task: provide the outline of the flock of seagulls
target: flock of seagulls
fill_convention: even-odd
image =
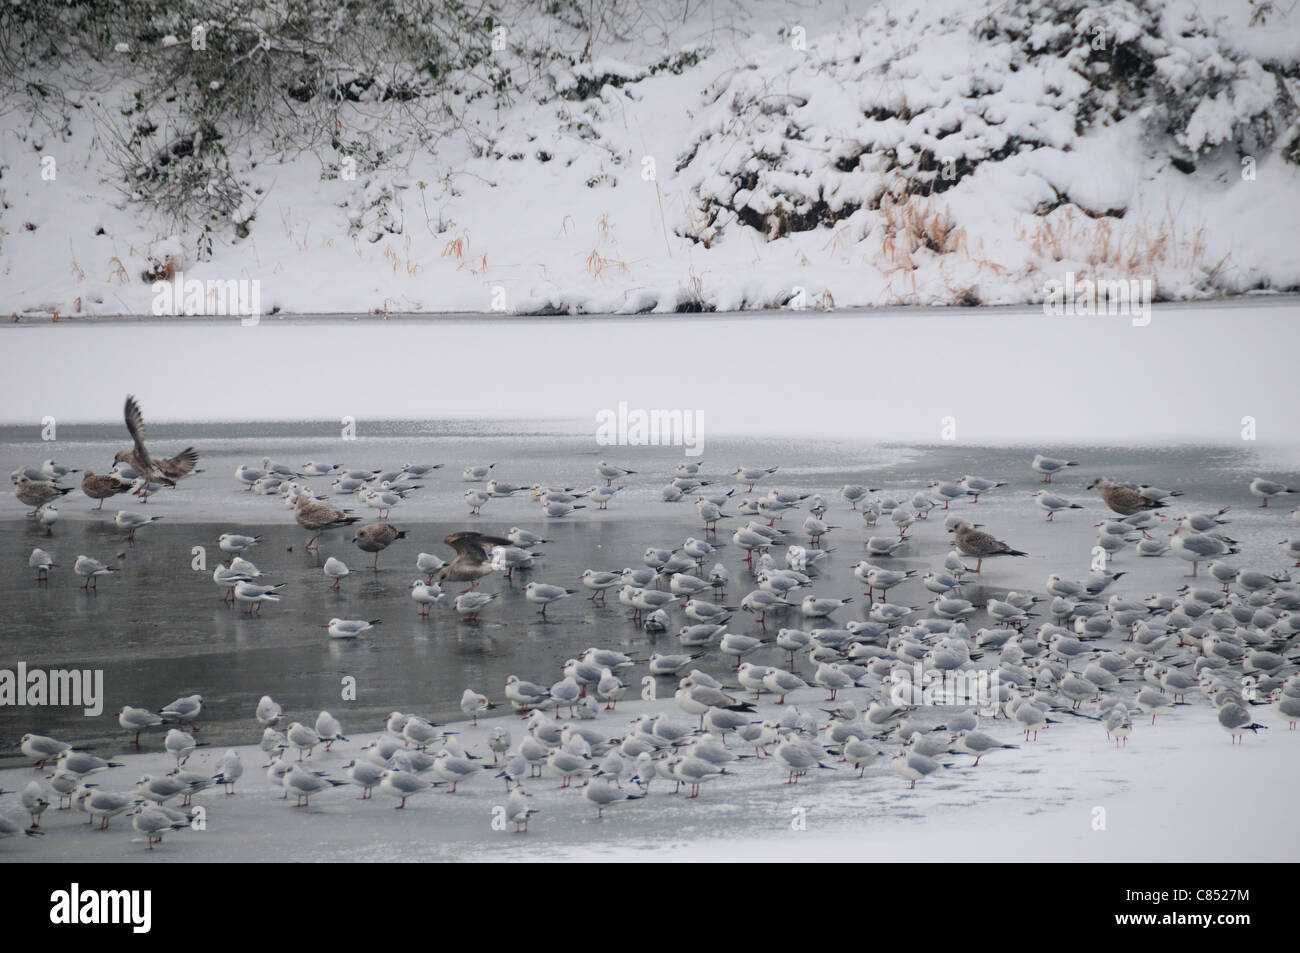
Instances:
[[[401,808],[430,792],[507,788],[507,818],[521,834],[536,813],[524,788],[547,782],[579,793],[599,819],[613,805],[647,798],[653,783],[691,801],[775,762],[788,785],[824,770],[863,778],[877,764],[914,786],[932,775],[1027,745],[1067,718],[1092,720],[1116,746],[1189,698],[1207,700],[1232,743],[1267,728],[1253,712],[1267,705],[1290,730],[1300,721],[1300,590],[1287,568],[1300,564],[1300,539],[1288,539],[1283,557],[1255,552],[1266,569],[1246,569],[1231,560],[1242,545],[1223,533],[1230,509],[1169,515],[1182,492],[1094,477],[1077,500],[1045,489],[1028,496],[1049,520],[1071,510],[1110,511],[1097,525],[1100,560],[1083,580],[1052,573],[1041,592],[1002,591],[987,581],[984,560],[1030,555],[974,522],[974,505],[1012,483],[968,474],[900,494],[849,484],[834,497],[781,487],[755,491],[778,467],[737,467],[727,489],[692,463],[679,466],[661,495],[668,503],[693,496],[702,529],[678,543],[647,546],[640,566],[587,568],[574,579],[528,580],[521,592],[542,618],[558,601],[583,597],[651,635],[673,633],[676,645],[638,657],[593,645],[553,672],[509,677],[494,697],[466,687],[459,707],[473,723],[494,708],[510,709],[522,719],[513,728],[500,717],[475,736],[416,714],[392,712],[377,738],[353,745],[329,711],[291,723],[269,694],[256,707],[265,776],[298,808],[349,785],[368,801],[377,790]],[[165,833],[186,827],[199,793],[220,788],[233,797],[245,769],[235,748],[203,772],[187,772],[204,698],[191,694],[157,710],[123,707],[118,722],[137,747],[142,733],[166,730],[162,747],[176,759],[173,772],[141,777],[133,789],[108,790],[103,773],[123,768],[50,737],[29,733],[21,748],[38,769],[54,769],[20,793],[33,833],[55,797],[107,828],[112,817],[126,814],[152,850]],[[407,535],[387,520],[440,464],[408,465],[387,472],[311,462],[294,469],[264,460],[235,474],[247,492],[280,497],[317,551],[325,533],[344,529],[359,552],[378,556]],[[499,535],[464,529],[444,537],[449,554],[418,553],[408,593],[420,617],[444,606],[471,624],[501,596],[480,586],[544,566],[546,537],[515,525]],[[494,463],[464,468],[470,514],[503,497],[531,498],[543,518],[561,519],[583,506],[607,507],[636,471],[601,461],[590,489],[510,484],[493,477]],[[254,616],[283,593],[252,562],[260,537],[227,532],[217,544],[231,558],[212,573],[225,598]],[[134,446],[119,463],[135,475],[111,477],[146,500],[150,484],[175,485],[198,461],[192,448],[166,462],[149,456],[138,405],[129,397],[125,416]],[[1132,546],[1139,557],[1173,555],[1192,564],[1188,582],[1165,594],[1122,595],[1111,561]],[[862,593],[816,591],[851,517],[864,528],[863,556],[851,566]],[[995,675],[990,696],[968,705],[922,700],[918,674],[948,684],[978,671]],[[15,474],[18,498],[37,512],[65,494],[56,463]],[[627,721],[616,714],[618,702],[646,680],[670,694]],[[307,479],[331,478],[332,497],[351,495],[378,514],[371,523],[313,491]],[[335,639],[360,638],[381,620],[334,618],[320,624]],[[1080,462],[1038,456],[1029,466],[1055,487]],[[322,584],[339,591],[356,571],[335,553],[322,564]],[[312,767],[313,751],[355,745],[336,772]],[[74,569],[90,588],[115,568],[81,555]],[[1297,490],[1258,478],[1248,488],[1262,503]],[[58,563],[39,548],[29,563],[42,581]],[[705,672],[706,662],[724,660],[731,674],[722,680]],[[130,539],[153,519],[118,519]],[[932,554],[931,566],[907,565],[901,557]],[[98,477],[85,491],[94,496],[111,486]]]

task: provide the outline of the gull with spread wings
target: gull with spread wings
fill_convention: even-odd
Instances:
[[[193,447],[188,447],[175,457],[155,459],[151,457],[145,443],[145,426],[139,405],[134,396],[128,395],[124,410],[125,422],[135,444],[131,449],[119,451],[115,456],[115,463],[126,462],[142,480],[141,487],[134,492],[141,497],[142,502],[147,502],[149,483],[157,481],[174,487],[180,479],[194,471],[199,455]]]
[[[493,571],[490,560],[492,549],[499,546],[513,546],[509,539],[482,534],[474,531],[463,531],[447,535],[442,542],[454,549],[458,555],[438,572],[439,582],[469,582],[470,586],[464,592],[472,591],[477,585],[478,580],[488,575]]]

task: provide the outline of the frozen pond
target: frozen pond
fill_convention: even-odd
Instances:
[[[127,439],[119,415],[124,393],[140,396],[156,454],[197,446],[203,471],[142,505],[119,497],[98,513],[74,490],[48,539],[11,496],[0,517],[0,608],[7,622],[0,667],[103,669],[104,715],[86,718],[78,709],[0,707],[0,738],[46,732],[112,756],[128,750],[114,713],[124,704],[153,708],[193,691],[206,696],[197,766],[210,765],[226,746],[256,743],[255,701],[270,692],[296,720],[328,707],[362,740],[394,709],[450,720],[467,685],[500,700],[507,675],[551,684],[564,661],[593,644],[634,655],[678,651],[679,608],[667,634],[647,635],[612,598],[605,608],[577,597],[554,604],[545,622],[521,593],[528,579],[575,587],[582,570],[640,566],[643,550],[705,535],[690,497],[667,504],[660,492],[684,454],[682,446],[603,446],[595,440],[595,412],[620,405],[699,412],[704,422],[703,476],[730,488],[736,465],[780,467],[765,484],[826,495],[833,553],[813,591],[854,600],[832,622],[865,617],[864,589],[850,573],[868,535],[892,535],[888,522],[869,530],[837,491],[858,482],[905,500],[932,479],[976,474],[1009,484],[957,509],[1030,556],[990,562],[962,594],[978,605],[1011,589],[1041,593],[1047,575],[1085,576],[1104,507],[1084,486],[1097,474],[1183,490],[1172,515],[1229,507],[1242,566],[1274,571],[1286,565],[1277,542],[1297,532],[1282,501],[1263,511],[1245,487],[1257,474],[1295,482],[1300,443],[1294,428],[1293,360],[1300,347],[1300,310],[1294,299],[1263,299],[1216,307],[1159,307],[1147,328],[1111,319],[1050,319],[1024,310],[624,319],[268,320],[259,327],[126,321],[90,325],[7,326],[0,334],[6,424],[0,427],[0,473],[46,459],[104,472]],[[193,841],[190,859],[259,859],[258,838],[284,832],[284,857],[333,859],[495,856],[508,842],[517,857],[764,856],[796,806],[815,806],[821,838],[780,842],[794,856],[839,856],[865,836],[891,857],[926,843],[931,856],[999,857],[989,838],[1017,842],[1009,826],[1041,813],[1042,856],[1148,856],[1171,845],[1197,808],[1168,813],[1170,792],[1191,784],[1233,800],[1294,785],[1297,736],[1275,722],[1231,768],[1207,701],[1174,713],[1175,729],[1133,737],[1146,756],[1109,750],[1096,723],[1074,719],[1049,733],[1047,743],[913,793],[883,765],[857,786],[847,769],[787,792],[776,767],[746,772],[730,793],[717,783],[689,816],[674,798],[623,808],[614,824],[591,826],[577,794],[545,790],[541,841],[488,841],[484,813],[501,795],[436,800],[444,825],[434,842],[412,847],[417,813],[386,813],[322,842],[307,812],[285,833],[274,792],[251,770],[255,798],[217,802],[236,834]],[[378,573],[342,533],[325,539],[317,558],[280,498],[243,492],[233,470],[268,458],[298,466],[309,459],[366,468],[442,462],[390,519],[409,534],[382,555]],[[463,528],[501,533],[517,525],[550,539],[531,575],[483,584],[502,596],[472,625],[444,605],[422,620],[408,594],[418,551],[450,555],[441,538]],[[495,462],[494,476],[515,483],[590,487],[601,458],[636,469],[609,507],[548,519],[526,495],[490,501],[476,518],[463,501],[462,467]],[[225,531],[262,535],[250,557],[286,591],[254,619],[222,604],[210,576]],[[71,829],[75,816],[48,814],[53,837],[14,845],[25,857],[119,859],[127,847]],[[1111,567],[1127,574],[1113,590],[1136,599],[1183,586],[1187,565],[1170,555],[1142,559],[1129,547]],[[1028,462],[1037,451],[1080,461],[1054,488],[1085,507],[1046,523],[1029,496],[1041,487]],[[935,568],[951,546],[937,510],[892,560],[903,569]],[[1125,806],[1126,853],[1074,833],[1088,801]],[[1226,824],[1196,857],[1262,856],[1280,849]],[[70,565],[83,552],[122,567],[93,594],[80,591]],[[728,605],[754,587],[725,522],[714,541],[734,580]],[[127,788],[143,770],[162,771],[158,735],[145,735],[145,752],[104,782]],[[383,620],[357,641],[331,641],[320,626],[333,616]],[[120,507],[165,517],[128,544],[111,519]],[[749,613],[736,613],[730,630],[770,637],[779,626],[814,627],[795,611],[762,627]],[[25,558],[39,544],[61,563],[46,587],[33,583]],[[913,579],[889,595],[928,616],[930,595]],[[336,595],[319,568],[333,554],[355,570]],[[961,838],[977,805],[989,812],[988,837]],[[696,664],[728,680],[727,661],[713,651]],[[666,700],[628,706],[690,720]],[[825,694],[811,688],[792,700],[817,713]],[[614,735],[628,730],[623,711],[596,723]],[[20,787],[33,772],[21,768],[0,778],[4,790]],[[784,665],[785,654],[769,645],[751,661]],[[335,772],[359,742],[318,762]],[[802,544],[802,508],[782,521]],[[328,814],[358,810],[342,797],[318,809]],[[42,441],[40,420],[55,417],[58,439]],[[340,699],[343,677],[356,678],[356,701]],[[1243,439],[1244,416],[1257,425],[1259,440]],[[13,748],[0,753],[0,768],[19,765]],[[355,420],[356,440],[344,439],[345,416]],[[482,752],[483,728],[464,737]],[[372,519],[356,498],[335,498]],[[950,417],[956,440],[940,439]],[[640,664],[623,677],[639,686]],[[982,608],[970,628],[989,624]]]

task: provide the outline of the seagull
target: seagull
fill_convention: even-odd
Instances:
[[[327,476],[342,468],[342,464],[327,464],[308,461],[302,465],[301,469],[303,474],[307,476]]]
[[[379,554],[395,541],[406,537],[406,533],[387,523],[374,523],[364,525],[357,529],[352,540],[361,551],[375,554],[374,564],[371,568],[377,571],[378,567]]]
[[[969,495],[966,490],[954,483],[939,481],[933,481],[927,485],[936,501],[942,501],[944,510],[949,509],[949,503],[965,495]]]
[[[525,588],[524,595],[527,600],[541,606],[540,612],[545,618],[548,605],[559,600],[574,595],[578,591],[562,587],[534,582],[530,582]]]
[[[1098,488],[1103,500],[1112,511],[1124,516],[1130,516],[1143,510],[1163,508],[1166,504],[1158,500],[1151,499],[1143,495],[1139,490],[1116,483],[1105,477],[1097,477],[1088,485],[1087,489]]]
[[[499,597],[499,593],[485,593],[474,591],[461,593],[455,600],[454,605],[455,611],[465,618],[466,622],[477,621],[478,612]]]
[[[47,536],[52,536],[52,528],[59,518],[59,512],[53,501],[39,508],[37,515],[38,522],[45,531]]]
[[[596,473],[601,477],[607,480],[606,486],[612,486],[612,480],[618,478],[634,475],[637,472],[601,461],[596,466]]]
[[[494,571],[491,561],[492,551],[495,547],[512,547],[513,543],[507,538],[486,535],[471,531],[461,531],[444,536],[443,543],[455,549],[456,557],[438,571],[438,583],[455,582],[469,582],[470,586],[464,592],[469,592],[476,588],[479,580]]]
[[[594,777],[587,782],[583,789],[585,800],[598,807],[598,820],[603,819],[603,810],[612,804],[623,801],[637,800],[643,798],[645,794],[629,794],[622,791],[603,777]]]
[[[871,536],[865,542],[868,554],[877,557],[886,557],[891,556],[899,549],[906,544],[907,540],[903,537],[885,537]]]
[[[46,791],[43,785],[38,781],[33,780],[27,784],[21,794],[21,801],[23,808],[31,818],[30,830],[35,830],[39,828],[39,817],[49,808],[49,802],[45,795]]]
[[[821,763],[818,749],[788,738],[776,749],[775,756],[789,772],[786,784],[797,784],[799,778],[805,775],[809,769],[816,767],[820,769],[833,770],[832,766]]]
[[[1078,462],[1047,457],[1038,453],[1031,463],[1033,470],[1044,475],[1043,483],[1051,483],[1053,475],[1068,467],[1078,466]]]
[[[388,769],[383,771],[378,778],[378,785],[382,793],[400,800],[395,809],[404,809],[407,798],[432,788],[432,783],[422,778],[413,771]],[[364,791],[361,799],[366,799],[376,781],[366,781],[371,775],[363,769],[359,778],[354,770],[353,782],[362,784]]]
[[[78,575],[85,577],[86,581],[80,588],[85,589],[89,588],[93,590],[97,589],[97,577],[119,571],[114,567],[109,567],[97,560],[85,555],[79,555],[74,565],[74,572]]]
[[[242,554],[260,542],[261,537],[226,533],[217,538],[219,547],[223,552],[235,554]]]
[[[946,766],[931,758],[914,751],[899,751],[892,760],[892,768],[896,774],[910,781],[909,790],[915,788],[916,781],[933,773]]]
[[[1218,721],[1221,727],[1230,734],[1233,743],[1238,743],[1247,730],[1257,734],[1258,730],[1266,729],[1267,726],[1254,723],[1248,711],[1242,706],[1232,701],[1219,708],[1218,715]]]
[[[79,807],[92,816],[91,824],[97,817],[101,822],[98,829],[103,830],[108,829],[110,818],[137,807],[140,799],[136,795],[123,793],[103,791],[94,791],[84,786],[79,788],[75,799]]]
[[[89,498],[99,500],[99,505],[94,509],[102,510],[104,500],[116,495],[131,492],[133,482],[122,479],[114,474],[97,474],[89,470],[84,473],[81,485],[82,492]]]
[[[169,730],[164,740],[164,749],[176,758],[178,768],[186,762],[196,746],[196,742],[192,734],[174,728]]]
[[[622,580],[622,573],[601,571],[589,569],[584,572],[581,578],[582,585],[593,591],[593,595],[587,601],[599,601],[604,602],[606,592],[610,589],[621,584]]]
[[[33,508],[26,516],[36,517],[43,507],[62,496],[72,491],[72,487],[61,487],[49,482],[31,480],[25,475],[20,475],[16,481],[15,494],[19,501]]]
[[[762,678],[762,684],[768,690],[780,696],[776,704],[781,705],[785,704],[785,697],[788,693],[807,687],[807,683],[793,673],[774,667],[768,667]]]
[[[481,770],[482,766],[467,758],[454,755],[449,751],[445,749],[435,757],[432,767],[433,773],[441,779],[452,783],[448,794],[455,794],[458,784],[471,778]]]
[[[477,724],[477,718],[480,713],[496,707],[486,696],[467,688],[463,692],[460,702],[460,707],[463,713],[471,716],[475,725]]]
[[[293,793],[297,799],[296,807],[309,807],[309,800],[311,795],[336,787],[345,786],[347,782],[322,777],[294,762],[283,778],[283,786],[286,794]]]
[[[313,499],[309,493],[300,492],[294,503],[294,516],[299,525],[309,531],[314,531],[315,535],[310,539],[304,548],[309,551],[316,549],[321,535],[327,531],[360,522],[360,517],[350,516],[346,510],[338,509]]]
[[[51,737],[28,733],[20,739],[20,747],[24,755],[35,760],[35,767],[39,769],[44,766],[45,762],[60,757],[63,753],[71,750],[71,746]]]
[[[283,709],[270,695],[263,695],[259,701],[256,711],[256,719],[260,725],[271,727],[279,723],[283,715]]]
[[[420,607],[420,617],[425,618],[429,616],[432,606],[439,604],[445,600],[446,595],[438,584],[428,584],[422,579],[417,579],[410,584],[411,597]]]
[[[55,773],[71,774],[81,777],[94,773],[98,773],[114,767],[123,767],[124,763],[106,760],[90,754],[65,749],[58,753],[56,760],[57,768]],[[22,745],[24,752],[27,753],[28,739],[41,737],[37,736],[25,735]],[[45,742],[52,742],[53,739],[44,738]]]
[[[716,525],[719,520],[730,517],[723,512],[720,505],[699,496],[695,501],[700,518],[704,521],[706,532],[716,532]]]
[[[1194,532],[1184,521],[1171,536],[1171,548],[1179,558],[1193,562],[1193,572],[1184,578],[1196,578],[1199,561],[1215,560],[1223,556],[1237,554],[1239,550],[1220,536]]]
[[[164,720],[161,715],[155,714],[145,709],[128,706],[123,706],[119,714],[119,724],[124,730],[136,732],[132,744],[138,748],[140,732],[146,728],[155,727],[162,724]]]
[[[506,537],[510,544],[526,549],[550,542],[550,541],[518,527],[512,527],[506,535]]]
[[[342,733],[342,727],[339,721],[327,711],[321,711],[318,716],[315,725],[316,732],[325,746],[325,750],[329,751],[334,741],[349,741]]]
[[[37,570],[36,581],[40,582],[48,579],[49,569],[58,567],[50,553],[40,548],[34,548],[29,558],[29,568]]]
[[[816,618],[828,617],[840,608],[852,602],[852,598],[839,599],[835,598],[819,598],[810,594],[805,597],[800,605],[801,611],[805,617]]]
[[[505,689],[505,696],[520,710],[521,714],[526,714],[530,708],[535,708],[549,697],[549,691],[543,687],[527,681],[523,681],[513,674],[507,678]]]
[[[465,482],[480,482],[487,479],[491,470],[497,464],[469,466],[462,471],[462,480]]]
[[[185,813],[158,805],[139,805],[131,813],[133,829],[146,835],[149,850],[153,850],[155,844],[160,844],[165,832],[189,829],[193,820]]]
[[[1259,508],[1267,508],[1269,499],[1278,495],[1300,493],[1300,490],[1289,488],[1283,484],[1261,478],[1254,478],[1249,485],[1249,489],[1252,495],[1262,499],[1262,503]]]
[[[417,555],[417,569],[426,574],[426,580],[428,584],[432,585],[434,575],[447,565],[447,562],[436,555],[422,552]]]
[[[51,481],[57,481],[73,473],[80,472],[78,469],[69,467],[58,463],[51,459],[48,459],[42,462],[41,471],[45,477]]]
[[[284,584],[265,586],[252,583],[246,580],[237,580],[234,587],[234,600],[249,604],[244,614],[252,616],[255,608],[260,615],[260,607],[263,602],[278,602],[280,598],[278,592]]]
[[[347,620],[335,617],[321,626],[328,629],[330,637],[336,639],[348,639],[357,637],[374,626],[380,624],[381,620]]]
[[[351,573],[345,563],[335,557],[328,557],[323,567],[323,572],[326,577],[334,580],[332,585],[328,588],[339,591],[342,580]]]
[[[124,510],[118,512],[115,519],[115,524],[118,528],[128,530],[127,541],[133,541],[136,530],[162,518],[161,516],[152,516],[146,517],[136,513]]]
[[[737,482],[750,484],[746,492],[752,492],[755,484],[767,476],[776,472],[779,467],[759,468],[754,468],[738,467],[732,474]]]
[[[980,495],[993,489],[1007,485],[1003,482],[985,479],[966,474],[958,482],[958,486],[974,497],[972,503],[978,503]]]
[[[964,522],[958,522],[954,530],[956,548],[965,555],[977,557],[977,565],[973,572],[980,573],[983,558],[1000,555],[1027,556],[1025,552],[1015,550],[1003,541],[998,540],[988,533],[977,530]]]
[[[1047,512],[1046,521],[1052,521],[1056,511],[1063,509],[1083,509],[1081,505],[1072,503],[1064,498],[1048,492],[1041,490],[1033,494],[1034,503],[1041,509]]]
[[[188,448],[180,455],[169,463],[173,464],[173,470],[183,468],[188,461],[188,469],[174,478],[165,473],[160,463],[151,457],[145,443],[145,425],[140,407],[134,396],[128,394],[124,408],[124,420],[133,441],[133,447],[129,450],[119,451],[115,457],[115,462],[125,462],[145,481],[139,492],[143,501],[147,503],[149,482],[158,482],[174,487],[180,477],[191,471],[199,456],[192,448]]]
[[[243,765],[238,753],[235,749],[228,749],[216,765],[213,782],[223,786],[227,796],[233,795],[235,784],[243,773]]]

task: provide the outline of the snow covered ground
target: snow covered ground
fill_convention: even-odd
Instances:
[[[378,104],[358,103],[346,118],[377,132],[386,150],[376,168],[341,178],[342,153],[323,147],[296,154],[256,137],[229,157],[247,200],[200,245],[198,232],[161,219],[124,195],[105,132],[131,100],[130,85],[90,68],[92,90],[68,82],[70,100],[50,130],[17,102],[0,119],[1,216],[0,307],[19,315],[154,314],[155,292],[141,274],[161,267],[197,281],[257,280],[263,310],[293,313],[578,313],[1036,302],[1068,272],[1100,279],[1150,279],[1157,300],[1300,288],[1293,224],[1300,215],[1295,64],[1300,61],[1300,13],[1284,4],[1164,2],[1078,3],[899,0],[886,3],[705,3],[664,36],[612,42],[570,68],[559,59],[507,107],[486,98],[457,105],[458,130],[429,149],[385,128],[391,117]]]

